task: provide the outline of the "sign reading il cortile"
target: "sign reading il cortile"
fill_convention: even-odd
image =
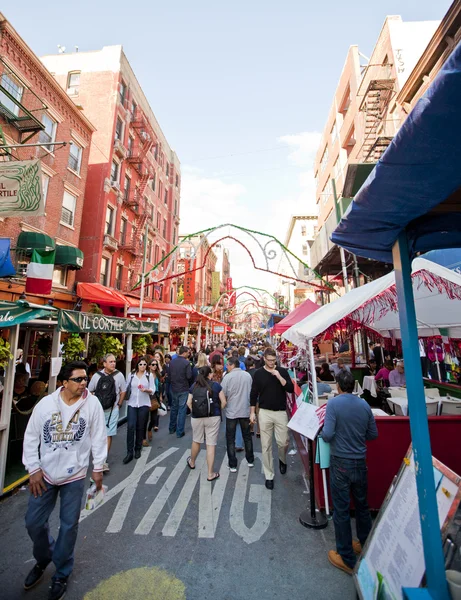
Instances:
[[[74,333],[100,333],[141,334],[156,334],[158,331],[158,323],[106,316],[102,315],[72,311],[60,310],[58,320],[58,328],[62,331]]]
[[[31,215],[40,216],[45,214],[44,202],[42,192],[42,180],[41,165],[39,160],[31,160],[27,161],[22,161],[0,162],[0,217]]]

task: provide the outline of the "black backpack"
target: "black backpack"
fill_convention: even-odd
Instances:
[[[94,374],[100,376],[95,389],[94,394],[99,400],[104,410],[111,409],[114,405],[116,400],[117,394],[116,382],[114,377],[120,371],[114,370],[111,374],[107,375],[102,372]]]
[[[210,391],[208,387],[203,387],[196,385],[194,388],[192,395],[192,417],[197,418],[210,417],[210,405],[212,401],[210,397]]]

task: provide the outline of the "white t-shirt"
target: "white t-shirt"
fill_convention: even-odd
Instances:
[[[76,402],[71,405],[67,405],[63,400],[60,393],[59,398],[59,404],[61,415],[61,417],[63,430],[64,432],[69,422],[84,402],[83,398]]]
[[[151,377],[147,378],[146,374],[142,375],[140,379],[134,374],[130,374],[127,384],[129,386],[131,381],[131,393],[130,397],[127,402],[127,405],[135,408],[139,408],[143,406],[151,406],[150,398],[149,393],[138,390],[138,386],[141,385],[145,388],[150,389],[154,389],[154,383]]]

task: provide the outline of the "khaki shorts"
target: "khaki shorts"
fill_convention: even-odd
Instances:
[[[216,446],[218,437],[221,420],[221,416],[213,416],[215,417],[191,418],[193,441],[200,444],[203,443],[206,436],[206,444],[212,446]]]

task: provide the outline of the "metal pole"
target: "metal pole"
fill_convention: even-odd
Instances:
[[[61,333],[56,327],[53,332],[52,344],[51,357],[57,358],[59,355],[61,339]],[[56,387],[56,383],[57,377],[51,375],[52,371],[50,367],[50,374],[48,382],[48,392],[49,394],[55,391]]]
[[[132,350],[132,342],[133,334],[127,334],[126,345],[127,350],[126,355],[125,375],[127,382],[131,372]]]
[[[1,404],[0,413],[0,495],[4,494],[3,493],[6,468],[6,463],[8,452],[9,434],[14,383],[16,363],[15,364],[16,351],[18,346],[19,330],[19,324],[9,329],[10,333],[9,337],[10,351],[12,355],[5,370],[5,375],[2,406]]]
[[[146,225],[144,238],[143,259],[142,268],[141,289],[140,294],[139,317],[140,320],[142,317],[143,305],[144,301],[145,281],[146,260],[147,248],[148,224],[146,221]]]
[[[315,360],[313,347],[313,343],[312,339],[308,339],[308,348],[310,368],[310,378],[313,384],[312,386],[313,400],[313,404],[319,406],[318,395],[315,365]]]
[[[200,320],[197,330],[197,342],[196,346],[197,348],[197,352],[200,352],[201,350],[201,335],[202,323]]]
[[[393,257],[403,351],[405,363],[409,416],[413,451],[416,468],[416,481],[428,592],[432,598],[439,600],[447,600],[449,595],[445,573],[444,560],[434,477],[430,439],[419,350],[418,335],[411,275],[411,266],[406,233],[404,230],[393,247]]]

